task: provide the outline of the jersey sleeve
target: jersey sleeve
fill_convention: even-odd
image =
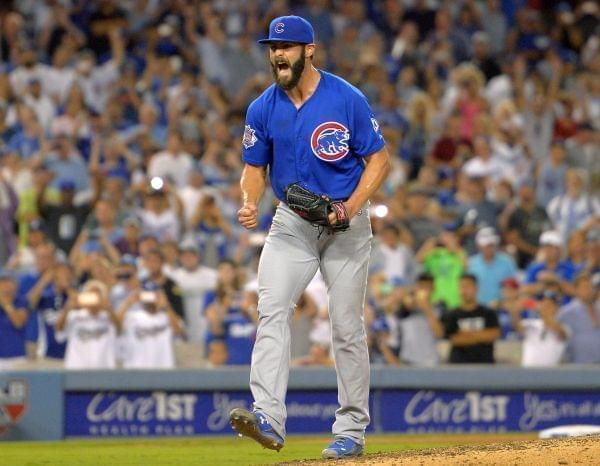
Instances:
[[[351,110],[352,113],[350,118],[351,124],[351,148],[354,153],[361,157],[366,157],[380,150],[384,147],[385,143],[380,127],[364,95],[357,92],[352,99]]]
[[[262,100],[259,98],[251,103],[247,111],[245,126],[242,142],[243,146],[242,158],[244,162],[252,165],[261,166],[265,166],[269,164],[271,160],[271,147],[266,129],[266,123],[263,117],[263,109]]]

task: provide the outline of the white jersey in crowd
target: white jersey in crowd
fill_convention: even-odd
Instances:
[[[150,313],[141,308],[133,308],[128,311],[123,322],[123,332],[125,336],[126,346],[123,362],[124,368],[141,368],[154,369],[175,368],[175,363],[173,344],[173,333],[168,316],[165,312]]]
[[[206,292],[216,288],[218,277],[217,271],[211,268],[203,266],[198,266],[195,270],[189,271],[182,267],[175,269],[165,273],[171,278],[182,291],[184,309],[186,325],[186,331],[189,341],[194,342],[204,342],[207,326],[206,320],[203,314],[203,308]]]
[[[412,283],[415,271],[415,265],[413,253],[406,245],[399,243],[394,249],[386,244],[380,243],[378,247],[384,258],[384,272],[387,282],[396,284],[399,283],[403,284]]]
[[[86,309],[71,310],[67,317],[65,329],[62,337],[67,339],[65,359],[65,369],[111,369],[116,367],[116,329],[107,310],[94,315]],[[61,338],[58,333],[57,339]]]
[[[523,319],[522,324],[524,331],[522,349],[522,366],[556,366],[561,362],[566,346],[566,342],[560,339],[558,335],[546,327],[542,319],[535,318]]]

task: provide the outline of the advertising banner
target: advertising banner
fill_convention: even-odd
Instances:
[[[142,392],[67,392],[65,399],[65,436],[185,436],[201,434],[230,434],[229,413],[235,407],[251,408],[251,394],[246,392],[195,392],[146,391]],[[337,407],[337,391],[291,391],[287,397],[287,431],[297,433],[315,433],[330,432]]]
[[[600,425],[600,392],[594,392],[497,392],[420,390],[400,391],[384,390],[381,396],[381,406],[387,407],[381,410],[380,424],[382,431],[414,433],[447,432],[449,433],[476,432],[535,431],[559,425],[576,424],[585,424]]]
[[[423,433],[438,432],[484,432],[533,431],[564,424],[600,424],[600,393],[587,392],[507,392],[415,390],[381,390],[370,401],[373,422],[369,428],[387,432]],[[235,407],[251,408],[251,397],[249,393],[232,391],[200,392],[157,391],[125,392],[67,392],[65,399],[65,435],[81,437],[90,436],[188,436],[202,434],[226,434],[231,432],[227,415]],[[337,407],[337,393],[330,391],[290,391],[287,398],[288,421],[286,430],[291,433],[329,433],[334,420]]]

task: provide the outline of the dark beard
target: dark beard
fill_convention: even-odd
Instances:
[[[271,68],[272,74],[277,85],[284,89],[284,90],[288,91],[296,87],[302,75],[303,71],[305,67],[305,48],[303,45],[301,54],[298,60],[291,65],[291,76],[288,82],[284,82],[279,78],[278,73],[277,66],[271,62]]]

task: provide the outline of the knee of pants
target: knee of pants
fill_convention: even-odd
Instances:
[[[341,319],[335,323],[332,319],[332,338],[334,343],[345,345],[346,344],[353,344],[363,342],[367,338],[362,320],[358,319],[341,320]]]
[[[276,323],[288,323],[288,320],[291,314],[291,309],[292,305],[288,302],[285,302],[274,297],[267,296],[259,298],[258,309],[259,317],[261,321],[266,321]]]

